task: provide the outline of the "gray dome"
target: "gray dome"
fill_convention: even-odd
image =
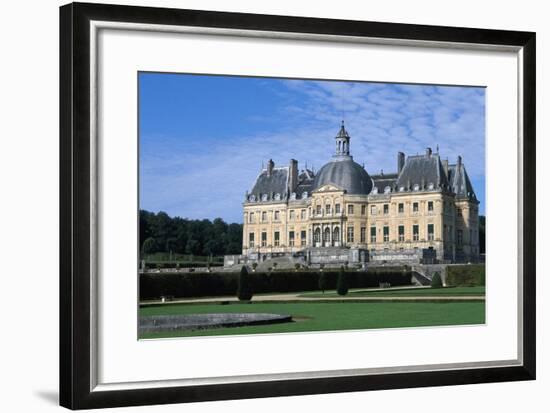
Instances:
[[[332,184],[344,190],[350,194],[359,194],[366,195],[371,192],[373,184],[372,179],[363,167],[353,161],[351,157],[346,157],[346,159],[338,159],[325,164],[318,172],[315,176],[313,187],[314,190],[328,184]]]

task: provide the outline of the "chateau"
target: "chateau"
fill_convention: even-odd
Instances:
[[[343,123],[335,139],[335,152],[331,160],[316,172],[306,168],[299,171],[297,160],[291,159],[288,166],[276,166],[272,160],[261,171],[244,201],[243,259],[248,262],[263,261],[270,258],[285,256],[297,258],[312,265],[327,263],[444,263],[477,261],[479,256],[479,242],[478,201],[461,157],[452,165],[428,148],[424,155],[406,156],[401,151],[397,155],[397,169],[395,173],[369,174],[365,168],[354,161],[350,151],[350,137]]]

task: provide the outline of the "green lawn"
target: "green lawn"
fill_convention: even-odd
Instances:
[[[291,314],[296,322],[281,324],[214,329],[194,331],[145,334],[142,338],[159,338],[164,337],[220,335],[264,333],[273,333],[382,328],[478,324],[485,323],[485,302],[451,302],[445,303],[423,302],[401,302],[327,303],[305,302],[287,303],[213,304],[175,304],[140,307],[140,315],[188,314],[246,312]]]
[[[485,296],[485,286],[477,286],[475,287],[458,287],[436,288],[407,288],[399,289],[377,290],[351,290],[346,297],[403,297],[416,296],[420,297],[431,296],[446,296],[450,297],[457,296]],[[318,292],[309,292],[299,295],[305,297],[317,298],[338,297],[337,293],[333,290],[324,293]]]

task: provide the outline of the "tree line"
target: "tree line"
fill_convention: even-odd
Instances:
[[[140,209],[140,250],[142,255],[151,254],[158,252],[188,254],[207,256],[219,256],[227,254],[240,254],[242,250],[242,237],[243,225],[236,223],[227,223],[221,218],[217,218],[212,221],[207,219],[199,220],[194,220],[178,217],[171,217],[165,212],[155,213]]]

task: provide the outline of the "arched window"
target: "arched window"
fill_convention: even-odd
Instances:
[[[314,241],[315,243],[319,243],[320,241],[320,236],[321,232],[319,226],[314,232]]]
[[[323,242],[324,240],[325,245],[328,245],[330,242],[330,234],[331,232],[329,227],[326,227],[324,231]]]
[[[335,227],[333,230],[333,241],[335,242],[339,242],[340,240],[340,234],[339,227]]]

